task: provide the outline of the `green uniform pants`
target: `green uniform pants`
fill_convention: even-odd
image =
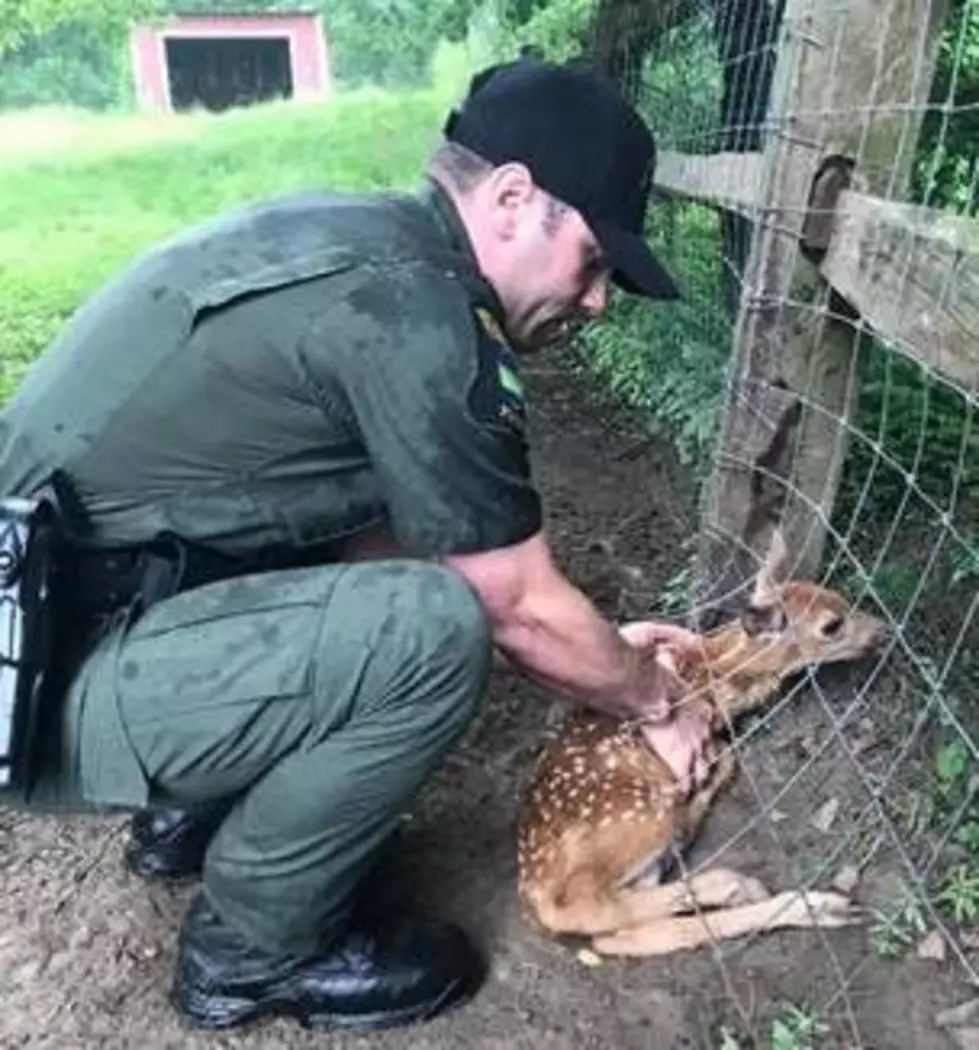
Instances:
[[[154,792],[184,800],[238,798],[205,855],[204,891],[219,914],[257,944],[272,950],[309,952],[348,911],[355,890],[408,800],[464,731],[484,694],[491,664],[491,635],[481,604],[460,576],[445,568],[420,562],[387,560],[245,577],[181,594],[150,609],[126,634],[105,640],[94,658],[97,669],[81,676],[75,688],[84,692],[78,723],[83,749],[109,707],[117,712],[129,744]],[[112,755],[103,753],[85,782],[88,801],[102,802],[98,770],[113,770]]]

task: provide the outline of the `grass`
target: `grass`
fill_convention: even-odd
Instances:
[[[134,255],[188,223],[250,200],[296,190],[326,187],[345,189],[410,188],[417,183],[422,160],[436,139],[449,96],[444,84],[412,93],[361,91],[309,106],[274,104],[220,115],[100,116],[60,109],[0,116],[0,399],[7,397],[28,364],[82,300]]]

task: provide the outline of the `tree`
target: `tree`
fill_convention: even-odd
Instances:
[[[0,0],[0,56],[4,56],[17,48],[24,40],[45,34],[62,25],[72,23],[99,27],[107,32],[128,24],[132,19],[142,17],[153,9],[150,0]]]

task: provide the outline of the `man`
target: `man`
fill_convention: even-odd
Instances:
[[[676,288],[640,238],[655,150],[648,129],[607,82],[587,72],[527,59],[480,73],[460,110],[451,114],[421,192],[367,197],[313,193],[251,206],[192,229],[144,256],[81,309],[31,372],[0,420],[0,492],[32,494],[58,470],[78,502],[62,597],[83,642],[60,654],[66,686],[45,732],[35,804],[54,793],[69,804],[135,808],[133,864],[145,872],[202,868],[203,883],[181,929],[172,998],[183,1015],[206,1027],[231,1026],[264,1014],[288,1014],[313,1027],[375,1028],[429,1017],[473,994],[484,975],[480,957],[459,929],[367,914],[358,890],[402,809],[464,730],[485,690],[494,646],[526,673],[582,705],[647,722],[648,739],[683,779],[703,775],[706,726],[674,704],[683,691],[653,656],[658,643],[685,644],[684,632],[653,623],[622,635],[552,564],[528,461],[523,395],[513,350],[544,346],[573,322],[602,312],[610,280],[649,298],[673,298]]]

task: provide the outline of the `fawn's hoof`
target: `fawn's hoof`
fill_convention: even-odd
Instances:
[[[783,893],[775,899],[786,904],[786,910],[775,920],[781,924],[805,927],[837,928],[861,924],[865,918],[865,912],[848,897],[837,892],[815,891],[804,891]]]

